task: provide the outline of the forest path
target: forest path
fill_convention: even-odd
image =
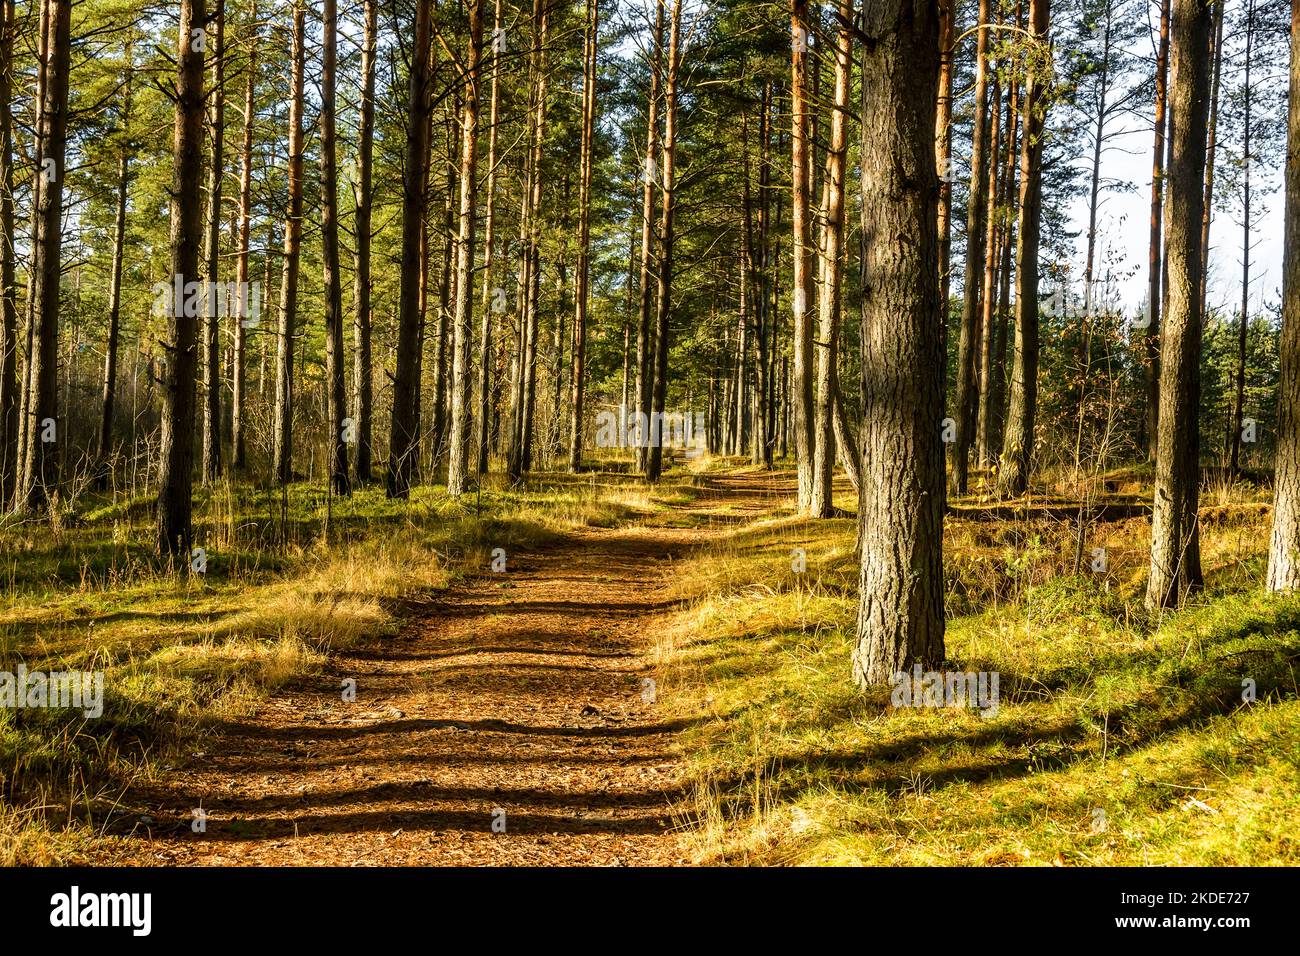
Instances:
[[[674,561],[740,520],[751,520],[794,490],[777,475],[712,475],[697,497],[638,527],[581,530],[548,550],[508,556],[507,572],[475,574],[433,598],[428,611],[408,621],[397,637],[367,644],[331,657],[325,674],[284,687],[246,718],[225,722],[203,749],[126,796],[135,826],[123,843],[124,862],[146,865],[663,865],[686,862],[672,806],[683,795],[670,744],[680,725],[663,720],[642,696],[655,629],[674,606],[668,587]],[[342,702],[341,683],[356,679],[356,702]],[[193,833],[194,807],[206,812],[206,833]]]

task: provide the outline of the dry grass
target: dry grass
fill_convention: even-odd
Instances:
[[[1150,523],[1141,517],[1086,526],[1086,555],[1105,547],[1106,571],[1073,574],[1076,526],[1072,521],[947,519],[946,538],[949,667],[999,673],[1001,705],[995,717],[964,709],[893,709],[887,687],[861,695],[848,679],[857,603],[851,520],[809,523],[788,516],[741,526],[720,546],[699,555],[678,576],[688,605],[657,650],[661,698],[677,716],[701,718],[682,743],[694,789],[698,859],[727,863],[1037,865],[1296,864],[1300,854],[1300,707],[1296,672],[1300,659],[1300,600],[1263,597],[1259,592],[1268,516],[1256,489],[1240,489],[1202,512],[1207,591],[1185,610],[1152,618],[1141,608]],[[805,551],[807,571],[791,571],[791,551]],[[1253,680],[1258,700],[1243,702],[1243,680]]]

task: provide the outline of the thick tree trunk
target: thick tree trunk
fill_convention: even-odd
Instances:
[[[364,15],[356,182],[354,186],[354,231],[355,235],[353,317],[354,358],[353,411],[356,440],[354,471],[358,484],[369,484],[373,479],[373,380],[371,334],[372,325],[371,304],[372,187],[377,41],[377,13],[379,0],[364,0]]]
[[[326,361],[326,381],[328,420],[327,443],[331,490],[335,495],[348,495],[351,491],[344,420],[347,415],[343,319],[338,228],[337,144],[336,121],[337,0],[323,0],[323,11],[320,134],[321,221]]]
[[[842,0],[838,8],[840,22],[834,50],[835,73],[830,132],[824,175],[824,214],[821,248],[821,283],[816,376],[817,384],[814,467],[810,513],[816,517],[829,517],[833,512],[832,490],[834,465],[837,457],[837,433],[834,410],[838,384],[839,325],[842,300],[843,248],[845,205],[845,174],[847,162],[847,115],[852,75],[852,5]],[[849,466],[856,471],[855,463]]]
[[[415,455],[418,448],[418,429],[420,322],[421,227],[425,213],[424,162],[429,137],[430,89],[430,72],[429,68],[431,0],[417,0],[415,8],[414,41],[410,63],[407,127],[403,181],[402,266],[400,277],[396,371],[394,376],[386,491],[389,498],[408,498]]]
[[[460,196],[455,309],[453,324],[453,361],[451,387],[451,426],[447,486],[448,494],[454,497],[466,492],[469,465],[472,389],[470,364],[471,360],[472,316],[475,293],[473,282],[476,231],[478,126],[483,24],[483,0],[469,0],[469,45],[465,93],[461,121]]]
[[[1035,58],[1036,69],[1026,76],[1022,101],[1022,134],[1020,144],[1019,220],[1016,242],[1016,321],[1014,355],[1007,417],[997,484],[998,495],[1021,496],[1028,488],[1033,451],[1037,404],[1039,353],[1039,316],[1038,285],[1041,212],[1041,172],[1046,105],[1044,93],[1049,80],[1043,58],[1051,54],[1046,40],[1050,16],[1049,0],[1030,0],[1029,27],[1039,53]]]
[[[34,178],[37,182],[36,235],[32,251],[32,306],[29,324],[30,337],[28,398],[25,403],[25,458],[19,498],[20,504],[31,511],[40,507],[56,492],[58,482],[59,444],[66,436],[66,421],[58,423],[58,342],[62,236],[62,222],[67,130],[71,0],[47,0],[46,69],[39,129],[41,151]]]
[[[279,308],[274,419],[273,473],[278,483],[287,484],[292,480],[292,440],[293,360],[302,228],[304,140],[303,122],[305,56],[305,7],[302,0],[294,0],[291,57],[292,63],[291,98],[289,114],[288,199],[284,244],[284,259]]]
[[[932,667],[944,659],[944,596],[941,543],[944,507],[944,459],[939,424],[943,411],[937,215],[938,189],[933,146],[939,61],[939,31],[936,6],[887,0],[867,7],[862,31],[874,41],[864,53],[861,158],[863,261],[862,323],[864,331],[863,524],[859,608],[852,670],[860,687],[882,684],[914,663]]]
[[[581,465],[584,405],[584,387],[586,351],[586,332],[590,279],[590,206],[592,191],[593,144],[596,100],[595,94],[598,24],[598,0],[587,0],[586,26],[584,44],[583,123],[580,149],[581,161],[578,205],[580,218],[575,286],[575,306],[572,336],[572,376],[570,402],[571,421],[568,448],[568,469],[576,474]]]
[[[671,308],[674,239],[676,134],[678,115],[678,90],[680,59],[681,0],[673,0],[670,20],[668,52],[664,93],[664,114],[665,120],[662,153],[662,171],[660,237],[660,252],[658,266],[652,404],[651,445],[647,459],[646,476],[649,481],[657,481],[662,474],[664,442],[667,436],[662,433],[666,399]]]
[[[1151,568],[1146,598],[1148,608],[1177,607],[1191,590],[1201,587],[1198,510],[1199,490],[1199,439],[1197,418],[1200,400],[1199,363],[1203,317],[1199,296],[1201,260],[1200,240],[1209,96],[1209,63],[1206,55],[1212,10],[1200,0],[1173,0],[1172,13],[1169,98],[1173,149],[1168,173],[1169,191],[1166,203],[1168,303],[1161,338],[1160,405],[1152,531]]]
[[[1288,591],[1300,588],[1300,2],[1293,0],[1291,12],[1288,135],[1285,175],[1285,202],[1282,283],[1283,287],[1281,340],[1279,345],[1280,371],[1274,505],[1266,587],[1273,591]]]
[[[208,30],[208,46],[213,58],[208,120],[210,143],[205,254],[205,274],[206,278],[203,375],[204,399],[202,442],[202,473],[204,484],[214,482],[221,473],[221,431],[220,328],[226,298],[219,293],[218,281],[222,214],[221,201],[224,178],[224,0],[213,0],[214,6]]]
[[[964,275],[963,304],[959,339],[955,418],[956,429],[949,489],[955,495],[965,494],[967,489],[968,461],[975,429],[978,394],[978,367],[981,306],[981,274],[985,258],[987,199],[987,150],[988,118],[987,95],[987,51],[989,38],[990,0],[979,0],[974,93],[974,117],[967,222],[967,245]]]
[[[204,115],[203,44],[197,40],[206,21],[204,0],[181,0],[179,26],[170,218],[170,270],[173,287],[168,319],[169,333],[164,379],[160,459],[160,488],[157,503],[157,551],[170,558],[189,559],[191,545],[192,473],[194,447],[198,320],[179,292],[200,281],[200,256],[203,239],[201,184]],[[59,71],[51,69],[51,87]]]

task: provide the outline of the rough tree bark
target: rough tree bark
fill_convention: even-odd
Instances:
[[[1199,294],[1201,259],[1200,241],[1209,93],[1209,64],[1206,53],[1213,9],[1201,0],[1172,0],[1169,98],[1172,141],[1165,214],[1167,235],[1166,266],[1168,273],[1167,310],[1161,337],[1160,396],[1150,574],[1146,596],[1149,609],[1178,606],[1190,592],[1201,585],[1198,512],[1199,490],[1199,451],[1198,414],[1200,395],[1199,363],[1203,317]]]
[[[871,40],[864,53],[861,156],[863,285],[861,322],[863,329],[863,524],[858,621],[851,670],[860,687],[882,684],[914,663],[933,666],[944,659],[942,532],[944,507],[944,459],[940,430],[943,402],[937,215],[938,189],[933,142],[939,62],[939,30],[936,5],[905,0],[885,0],[867,7],[862,30]]]
[[[414,453],[417,449],[419,386],[417,374],[420,343],[421,227],[425,213],[424,162],[429,135],[430,93],[429,67],[431,0],[417,0],[415,8],[414,39],[409,68],[408,111],[403,181],[402,248],[395,375],[392,382],[393,390],[386,492],[389,498],[409,498]]]

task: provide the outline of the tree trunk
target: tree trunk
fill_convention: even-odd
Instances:
[[[1159,385],[1161,350],[1159,337],[1163,304],[1163,280],[1164,258],[1162,249],[1166,139],[1168,124],[1167,110],[1168,92],[1170,13],[1171,0],[1162,0],[1155,77],[1154,136],[1148,253],[1148,320],[1146,326],[1146,390],[1147,406],[1144,426],[1148,458],[1152,461],[1156,459],[1160,389]]]
[[[33,108],[32,160],[35,173],[31,186],[30,245],[33,260],[38,246],[43,209],[41,199],[43,179],[42,168],[44,119],[47,79],[49,70],[50,12],[54,0],[40,0],[37,37],[37,80]],[[34,310],[38,277],[32,263],[27,270],[25,316],[25,357],[20,388],[19,437],[16,484],[13,504],[15,508],[24,508],[27,483],[28,439],[33,432],[30,406],[35,358],[36,327]]]
[[[1282,283],[1282,326],[1279,346],[1280,372],[1274,506],[1266,586],[1271,591],[1288,591],[1300,588],[1300,3],[1293,0],[1291,10],[1288,136],[1285,175],[1285,202]]]
[[[208,208],[206,226],[205,271],[206,277],[203,382],[205,400],[203,416],[202,447],[202,474],[205,484],[217,480],[221,470],[220,326],[225,300],[218,289],[222,188],[224,180],[224,0],[215,0],[208,33],[208,45],[212,53],[212,86],[209,97],[209,123],[210,149],[208,179]]]
[[[646,476],[649,481],[657,481],[662,473],[664,436],[662,432],[666,402],[674,242],[676,128],[678,117],[678,89],[680,58],[679,46],[680,40],[681,0],[673,0],[670,19],[669,43],[664,94],[664,112],[665,120],[662,150],[662,171],[660,237],[660,253],[658,267],[652,404],[651,445],[647,459]]]
[[[101,490],[108,488],[112,464],[112,429],[114,417],[123,266],[130,168],[129,155],[125,146],[119,158],[118,181],[114,229],[114,238],[108,306],[108,332],[106,342],[101,394],[101,412],[96,455],[95,487]],[[127,104],[125,115],[129,115],[129,89]]]
[[[302,227],[304,138],[303,121],[305,55],[305,7],[301,0],[294,0],[293,11],[291,100],[289,114],[288,199],[284,244],[284,261],[280,293],[275,392],[273,468],[275,479],[283,485],[292,481],[292,374]]]
[[[1227,437],[1229,474],[1234,477],[1239,473],[1244,409],[1244,401],[1252,240],[1251,179],[1252,63],[1255,17],[1255,0],[1247,0],[1245,31],[1244,76],[1242,87],[1243,103],[1243,146],[1242,163],[1243,193],[1241,310],[1238,333],[1233,413]],[[1209,252],[1202,247],[1202,264]],[[1212,192],[1206,191],[1206,202],[1212,198]],[[1204,265],[1202,265],[1202,285],[1204,282]],[[1222,0],[1214,6],[1222,7]],[[1206,308],[1202,297],[1202,311]]]
[[[664,0],[656,0],[655,30],[647,105],[647,145],[643,169],[641,257],[636,344],[636,388],[637,444],[635,455],[637,470],[646,470],[648,460],[648,426],[653,384],[653,345],[650,313],[652,300],[651,281],[653,277],[654,207],[654,190],[659,147],[658,134],[658,113],[663,64]]]
[[[833,424],[835,431],[837,446],[841,451],[846,473],[855,492],[859,492],[861,487],[859,450],[857,442],[852,431],[848,426],[845,416],[840,386],[837,377],[832,386]]]
[[[1000,166],[1002,92],[1000,60],[994,77],[989,120],[991,135],[987,166],[984,260],[981,271],[980,347],[978,354],[978,388],[975,443],[979,462],[983,466],[990,464],[993,455],[990,426],[992,389],[995,308],[997,297],[997,269],[1000,232],[998,228],[998,194],[997,185]]]
[[[518,482],[531,467],[532,441],[536,383],[540,288],[540,215],[543,149],[545,135],[546,99],[546,48],[549,18],[546,0],[535,0],[534,6],[530,78],[529,154],[521,220],[521,242],[523,254],[520,291],[520,331],[513,438],[507,463],[507,474],[511,481]]]
[[[248,330],[260,325],[260,313],[270,289],[262,289],[257,302],[258,316],[253,316],[249,307],[251,300],[249,259],[251,234],[253,137],[256,113],[256,91],[258,36],[256,26],[258,21],[257,6],[255,1],[250,8],[250,20],[253,25],[250,39],[245,92],[241,160],[239,206],[239,245],[236,269],[238,307],[233,325],[233,344],[231,419],[232,469],[238,472],[246,468],[246,444],[244,410],[247,387],[246,358]]]
[[[478,444],[477,473],[481,476],[487,473],[489,465],[491,416],[490,399],[492,384],[491,372],[493,312],[505,304],[494,291],[492,283],[495,260],[495,213],[499,111],[499,78],[505,35],[502,25],[502,0],[495,0],[494,27],[491,46],[492,54],[492,68],[490,93],[487,192],[484,234],[483,293],[480,344]]]
[[[835,397],[838,393],[838,347],[842,290],[845,201],[844,183],[847,160],[848,103],[852,76],[852,5],[842,0],[838,6],[839,25],[834,50],[834,90],[823,189],[825,197],[821,249],[821,276],[816,373],[816,401],[814,475],[809,513],[816,517],[830,517],[834,511],[832,492],[839,431],[835,425]],[[855,462],[849,467],[856,471]]]
[[[863,522],[859,608],[852,671],[859,687],[883,684],[914,663],[932,667],[944,659],[942,532],[944,507],[944,456],[938,424],[943,414],[943,392],[938,271],[938,190],[933,144],[939,59],[939,32],[936,6],[884,0],[867,8],[862,31],[874,41],[864,52],[861,156],[864,356],[862,379],[864,391]]]
[[[1212,59],[1212,82],[1207,149],[1204,201],[1201,230],[1202,258],[1200,297],[1203,313],[1207,310],[1207,287],[1209,270],[1210,230],[1212,222],[1215,168],[1217,149],[1219,107],[1223,53],[1223,31],[1225,3],[1215,3],[1210,55]]]
[[[371,343],[371,292],[372,194],[378,0],[364,0],[364,27],[362,52],[356,182],[354,188],[354,231],[355,235],[353,320],[354,348],[353,414],[356,437],[354,472],[358,484],[369,484],[373,479],[373,377]]]
[[[12,193],[14,184],[12,94],[11,70],[0,68],[0,512],[5,509],[13,494],[18,472],[18,433],[17,356],[18,352],[15,274],[15,219]],[[0,0],[0,60],[11,64],[15,25],[14,0]]]
[[[952,184],[954,177],[952,163],[952,128],[954,56],[954,0],[939,0],[940,60],[940,71],[938,84],[935,140],[936,144],[936,164],[940,177],[938,218],[939,244],[939,268],[941,317],[945,340],[950,296],[951,257]],[[944,359],[946,366],[946,344]]]
[[[1197,418],[1200,401],[1199,359],[1203,317],[1199,297],[1201,258],[1200,240],[1209,98],[1209,64],[1206,56],[1212,9],[1199,0],[1172,0],[1169,94],[1173,148],[1168,172],[1169,192],[1166,202],[1168,293],[1161,347],[1160,399],[1150,575],[1145,603],[1152,609],[1179,605],[1190,591],[1201,586],[1198,513],[1199,483],[1199,439]]]
[[[351,494],[345,429],[346,401],[344,339],[338,225],[336,116],[337,0],[324,0],[323,5],[320,136],[321,220],[326,361],[326,383],[328,414],[328,450],[331,491],[337,495]]]
[[[808,168],[809,135],[808,126],[808,0],[790,0],[792,43],[791,99],[792,113],[791,153],[792,157],[792,243],[793,275],[791,292],[793,349],[793,406],[799,511],[807,513],[812,507],[814,476],[814,455],[813,330],[810,312],[814,290],[814,280],[810,255],[812,226],[810,213],[811,201]]]
[[[974,93],[974,116],[967,223],[967,245],[964,278],[962,315],[959,338],[956,392],[956,431],[949,488],[954,495],[966,494],[969,455],[975,428],[978,393],[978,368],[981,303],[981,273],[985,257],[985,219],[987,212],[987,169],[986,144],[988,128],[987,87],[987,53],[990,17],[990,0],[979,0]]]
[[[460,196],[455,309],[453,327],[453,362],[451,388],[451,429],[448,465],[447,493],[455,498],[467,490],[470,444],[472,315],[475,292],[473,285],[476,230],[478,125],[484,0],[469,0],[469,44],[465,92],[461,124]]]
[[[405,158],[403,178],[402,263],[399,298],[396,372],[394,376],[386,491],[388,498],[408,498],[414,461],[413,457],[418,448],[418,429],[420,322],[421,227],[425,213],[424,162],[429,137],[430,89],[430,71],[429,67],[431,0],[417,0],[415,7],[414,37],[410,65]]]
[[[569,441],[569,470],[576,473],[581,467],[587,318],[590,278],[590,207],[592,187],[593,144],[596,100],[595,94],[598,24],[598,0],[587,0],[586,24],[584,45],[583,122],[581,137],[581,162],[578,205],[580,218],[577,262],[575,278],[575,308],[572,335],[572,377],[570,402],[571,422]]]
[[[62,223],[67,128],[71,0],[47,0],[46,71],[40,115],[40,160],[35,173],[39,201],[36,211],[37,238],[32,248],[32,306],[30,322],[29,382],[25,426],[27,435],[20,503],[31,510],[41,507],[56,491],[58,480],[58,442],[66,439],[66,423],[57,423],[59,297],[61,273]]]
[[[202,28],[207,21],[204,0],[182,0],[180,9],[173,150],[174,161],[170,208],[170,270],[173,287],[168,319],[169,337],[164,375],[163,406],[160,453],[160,488],[157,503],[157,553],[172,558],[189,559],[191,543],[192,473],[194,446],[198,323],[195,313],[178,293],[200,280],[200,255],[203,238],[201,183],[204,113]],[[51,69],[51,88],[57,83],[58,69]]]
[[[1016,321],[1013,365],[1007,417],[997,484],[998,494],[1003,497],[1024,495],[1028,487],[1033,452],[1038,388],[1037,378],[1039,362],[1039,305],[1038,298],[1039,244],[1041,220],[1041,188],[1042,142],[1047,105],[1043,94],[1050,80],[1040,59],[1051,49],[1046,45],[1051,0],[1030,0],[1029,27],[1040,54],[1035,59],[1038,70],[1027,73],[1023,93],[1020,150],[1019,216],[1016,250]]]

